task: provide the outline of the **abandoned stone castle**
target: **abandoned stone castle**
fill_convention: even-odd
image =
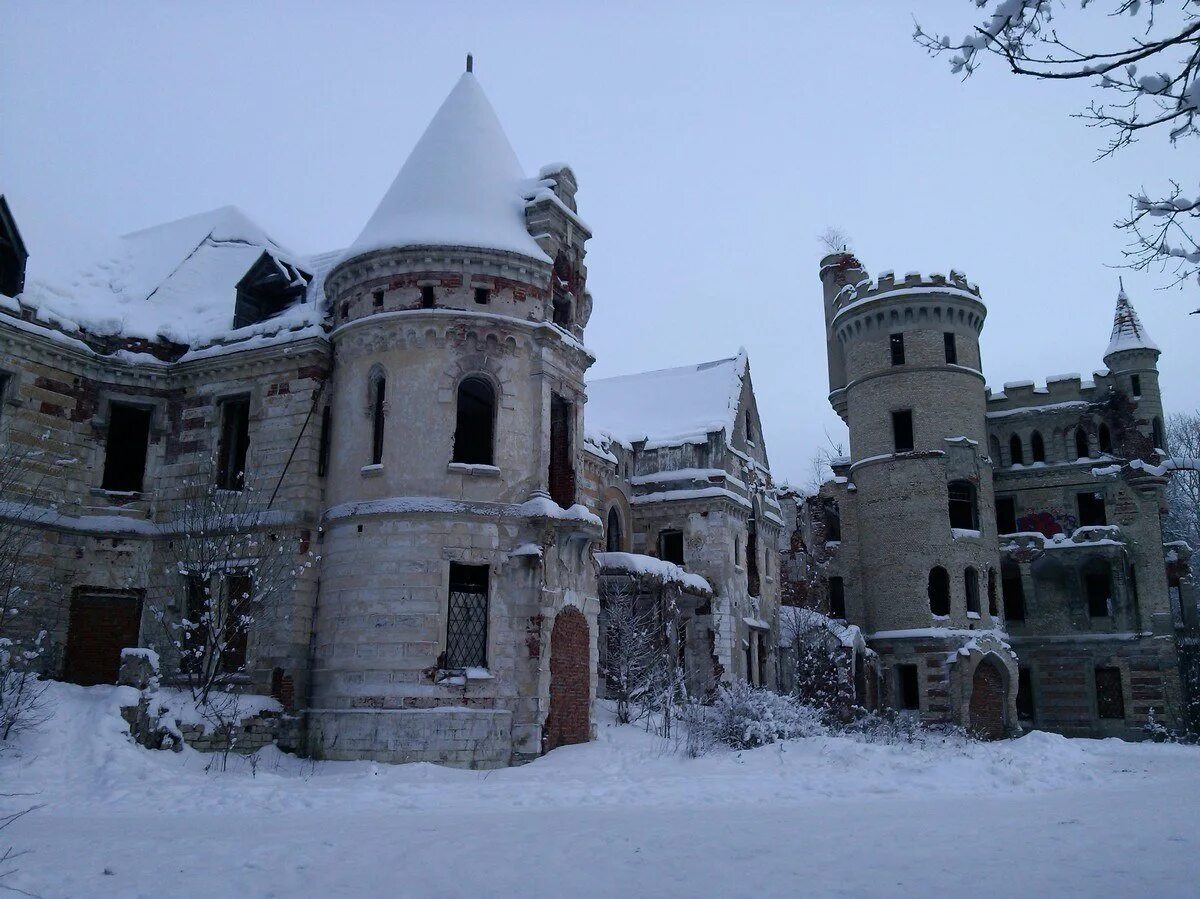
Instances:
[[[789,605],[813,608],[845,649],[857,700],[1001,736],[1034,726],[1070,734],[1138,735],[1150,715],[1176,716],[1183,698],[1174,633],[1196,622],[1186,546],[1163,546],[1162,410],[1154,346],[1122,294],[1104,371],[1087,383],[1074,376],[986,391],[977,347],[986,312],[978,290],[959,275],[871,279],[848,252],[821,261],[832,403],[850,429],[850,452],[816,496],[802,496],[773,482],[746,356],[589,382],[587,249],[590,233],[576,206],[576,176],[563,164],[526,176],[476,78],[468,69],[441,106],[357,239],[346,249],[308,257],[288,252],[233,206],[123,236],[102,259],[68,282],[38,272],[9,208],[0,197],[0,439],[62,461],[42,476],[54,503],[35,517],[38,589],[49,598],[47,672],[84,685],[114,681],[123,648],[152,645],[155,620],[188,615],[193,576],[167,550],[186,527],[185,488],[198,480],[269,500],[223,525],[294,538],[298,562],[283,594],[244,633],[234,666],[242,690],[272,694],[301,721],[298,748],[315,756],[499,767],[590,737],[604,676],[606,597],[630,585],[678,611],[671,645],[693,696],[736,678],[773,689],[788,686]],[[257,572],[231,558],[216,593],[255,592]],[[29,509],[5,498],[0,517]]]

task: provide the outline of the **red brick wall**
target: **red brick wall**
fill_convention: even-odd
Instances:
[[[973,675],[970,709],[970,729],[978,738],[991,740],[1004,738],[1004,705],[1005,697],[1003,676],[992,662],[985,660],[979,663]]]
[[[589,741],[590,735],[590,703],[589,699],[590,663],[588,624],[584,616],[577,608],[570,607],[559,613],[552,628],[550,666],[551,675],[549,712],[543,731],[543,751],[547,752],[560,746]]]

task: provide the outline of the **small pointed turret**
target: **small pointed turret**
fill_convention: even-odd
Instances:
[[[1104,358],[1115,353],[1132,350],[1159,352],[1159,348],[1151,339],[1127,296],[1121,278],[1110,342]]]

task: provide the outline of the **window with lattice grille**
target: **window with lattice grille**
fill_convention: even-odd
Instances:
[[[445,667],[452,669],[486,666],[488,603],[488,566],[450,563],[450,574],[446,658]]]

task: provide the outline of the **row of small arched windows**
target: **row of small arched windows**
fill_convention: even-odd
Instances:
[[[494,442],[496,394],[491,382],[480,376],[470,376],[461,381],[457,389],[456,402],[456,418],[452,462],[468,464],[494,465]],[[378,465],[383,461],[387,411],[387,379],[381,369],[375,369],[370,376],[369,408],[372,422],[371,464]]]
[[[1020,434],[1014,433],[1008,438],[1008,465],[1023,465],[1028,463],[1043,463],[1047,461],[1046,444],[1040,432],[1035,430],[1030,436],[1028,457]],[[1074,431],[1067,434],[1065,439],[1064,458],[1069,459],[1086,458],[1092,455],[1088,436],[1084,427],[1077,427]],[[1111,432],[1106,424],[1101,424],[1097,431],[1097,446],[1100,453],[1111,454],[1114,450]],[[1001,464],[1001,445],[998,436],[992,435],[990,439],[991,455],[995,464]]]
[[[951,594],[950,575],[943,566],[936,566],[930,570],[927,589],[931,613],[942,618],[951,614]],[[979,574],[976,568],[969,566],[964,569],[964,588],[966,600],[966,610],[968,614],[979,615],[981,611]],[[989,614],[994,617],[999,616],[999,608],[995,569],[989,568],[987,574],[987,589]]]

